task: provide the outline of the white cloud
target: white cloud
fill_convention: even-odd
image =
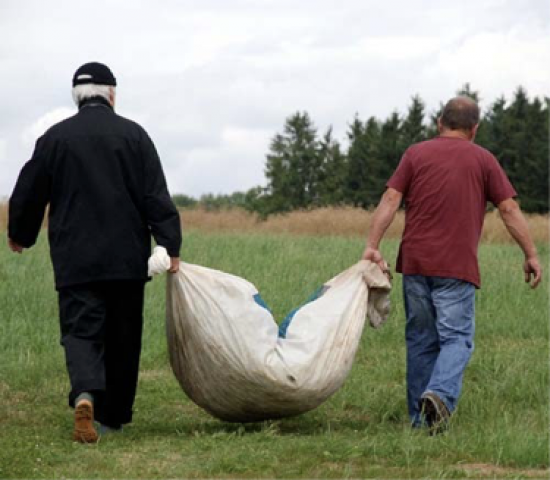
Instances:
[[[481,96],[487,98],[487,94],[491,91],[491,101],[496,96],[507,93],[508,97],[512,91],[520,85],[527,86],[529,94],[540,96],[547,94],[550,81],[550,71],[548,67],[550,60],[550,52],[548,39],[544,31],[525,31],[515,28],[507,32],[482,32],[466,39],[460,44],[446,52],[440,54],[438,59],[429,70],[429,74],[433,80],[438,78],[448,82],[459,83],[471,82],[473,86],[481,92]]]
[[[3,139],[0,138],[0,164],[6,161],[7,159],[7,150],[8,144],[7,140]]]
[[[21,135],[21,140],[25,146],[31,145],[53,125],[75,114],[76,113],[75,109],[71,109],[64,107],[58,107],[41,116],[29,126],[24,129]]]
[[[181,152],[179,165],[171,164],[167,179],[171,192],[184,192],[198,197],[205,192],[224,193],[240,190],[244,190],[254,185],[263,183],[263,157],[259,162],[258,153],[266,150],[272,131],[260,129],[249,129],[237,127],[227,127],[221,132],[218,145],[214,147],[199,147],[185,152]]]
[[[15,161],[10,155],[10,150],[13,145],[13,143],[4,138],[0,138],[0,173],[1,171],[0,180],[0,202],[6,199],[13,188],[13,183],[22,164],[23,163]]]
[[[171,190],[191,194],[243,190],[263,181],[263,169],[270,138],[282,129],[285,118],[298,110],[307,110],[321,132],[332,123],[336,135],[343,141],[346,129],[356,112],[364,119],[372,115],[384,118],[396,109],[404,112],[412,95],[418,93],[426,101],[428,110],[434,109],[467,81],[480,93],[485,106],[504,93],[508,98],[521,83],[531,95],[546,95],[549,83],[550,29],[546,0],[465,0],[451,4],[429,0],[390,0],[383,2],[316,0],[234,0],[206,0],[199,2],[133,0],[131,13],[123,0],[99,0],[75,21],[73,1],[3,0],[0,21],[0,105],[0,138],[10,140],[3,154],[12,160],[0,163],[0,195],[11,191],[19,167],[31,155],[33,142],[53,123],[72,113],[69,82],[76,67],[94,59],[109,64],[118,79],[117,112],[143,124],[158,147]]]

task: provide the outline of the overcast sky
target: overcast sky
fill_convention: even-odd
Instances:
[[[307,110],[320,131],[332,125],[339,140],[344,140],[347,126],[357,112],[363,120],[372,115],[383,119],[394,110],[404,113],[412,95],[420,94],[431,112],[467,81],[480,91],[484,108],[502,94],[509,99],[518,85],[523,85],[531,96],[548,96],[550,83],[550,8],[547,0],[463,0],[459,2],[416,0],[187,0],[0,0],[0,196],[9,195],[22,165],[30,158],[36,138],[54,123],[76,112],[70,93],[72,75],[78,66],[91,60],[106,63],[117,77],[117,112],[142,124],[153,138],[162,160],[171,192],[198,196],[206,192],[227,193],[265,183],[263,171],[270,138],[282,128],[285,118],[297,110]]]

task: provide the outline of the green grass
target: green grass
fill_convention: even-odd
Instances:
[[[319,409],[293,419],[244,425],[223,423],[207,415],[186,398],[169,369],[164,329],[164,279],[156,279],[147,288],[146,319],[140,381],[133,424],[120,435],[103,438],[98,445],[87,446],[71,443],[72,414],[66,403],[68,384],[59,334],[56,298],[46,240],[43,235],[36,247],[19,257],[1,247],[0,251],[0,478],[48,478],[303,477],[455,478],[460,477],[547,477],[549,461],[548,402],[548,280],[533,292],[523,284],[520,250],[511,246],[483,245],[480,255],[484,289],[477,292],[476,350],[466,374],[462,399],[448,433],[434,438],[408,427],[405,396],[404,317],[399,274],[394,281],[392,314],[387,324],[378,332],[366,327],[353,370],[343,388]],[[186,235],[182,252],[185,260],[238,274],[254,282],[279,319],[307,298],[318,285],[356,261],[362,250],[362,241],[356,239],[242,235],[208,235],[191,232]],[[397,243],[386,242],[383,249],[393,264]],[[548,264],[548,247],[541,247],[543,264]]]

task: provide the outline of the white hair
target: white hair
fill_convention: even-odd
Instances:
[[[102,97],[108,101],[112,100],[111,99],[111,90],[113,98],[114,98],[116,92],[116,88],[112,86],[107,85],[89,84],[83,84],[77,85],[72,89],[72,96],[74,101],[77,106],[84,100],[93,97]]]

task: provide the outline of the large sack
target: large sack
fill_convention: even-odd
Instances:
[[[244,279],[219,271],[182,262],[179,273],[168,275],[167,292],[167,334],[171,366],[185,393],[198,405],[222,420],[237,422],[258,421],[296,415],[316,408],[341,387],[351,368],[361,336],[367,312],[372,325],[377,327],[386,319],[389,311],[389,281],[376,265],[367,261],[361,261],[324,284],[308,303],[292,313],[279,328],[253,285]],[[165,249],[158,246],[149,261],[150,275],[166,271],[171,263]]]

